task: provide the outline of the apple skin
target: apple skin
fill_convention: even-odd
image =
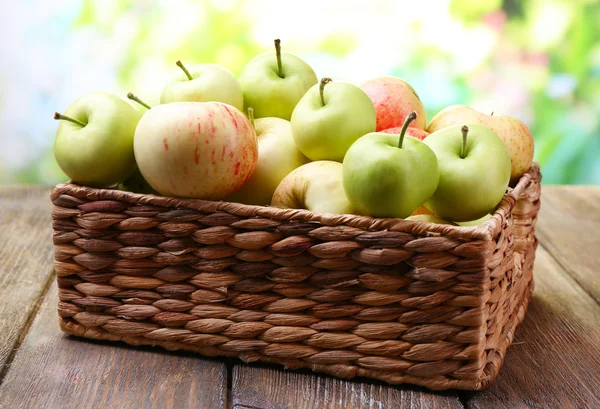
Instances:
[[[293,111],[298,102],[310,87],[317,83],[317,77],[314,71],[306,62],[296,55],[286,52],[281,53],[284,78],[279,77],[276,54],[275,52],[266,52],[252,59],[245,67],[239,77],[239,82],[243,91],[244,108],[253,107],[255,118],[270,117],[278,117],[283,119],[290,120]]]
[[[421,141],[409,136],[404,137],[402,148],[398,148],[399,136],[385,133],[371,133],[364,136],[352,145],[343,161],[345,193],[356,210],[361,214],[377,217],[390,217],[407,218],[436,191],[439,177],[437,158],[433,151]]]
[[[120,190],[128,191],[136,193],[149,194],[158,194],[148,183],[143,177],[139,169],[135,169],[137,170],[127,179],[120,184],[119,187]]]
[[[402,127],[407,116],[413,111],[417,113],[417,118],[410,124],[413,128],[426,129],[426,112],[423,104],[420,98],[414,89],[406,82],[396,77],[388,76],[383,76],[365,82],[360,86],[370,98],[375,108],[377,115],[377,124],[376,131],[398,127]]]
[[[515,117],[484,114],[464,105],[454,105],[446,108],[439,112],[432,120],[426,131],[432,133],[444,128],[454,125],[461,125],[471,123],[484,125],[493,130],[503,141],[508,149],[511,160],[511,186],[517,182],[521,175],[528,171],[533,161],[534,149],[534,141],[530,131],[524,123]]]
[[[488,221],[492,216],[491,214],[486,214],[486,215],[479,219],[476,220],[461,222],[456,223],[461,226],[477,226],[482,224]]]
[[[429,135],[423,142],[433,150],[438,158],[440,178],[438,187],[433,196],[425,203],[426,207],[439,217],[456,222],[469,221],[479,219],[494,209],[503,197],[509,182],[511,166],[508,151],[501,139],[490,128],[477,124],[469,124],[468,129],[466,156],[461,159],[462,135],[460,125],[442,129]]]
[[[342,161],[347,151],[354,142],[362,136],[375,130],[376,118],[374,107],[365,93],[355,85],[341,82],[332,82],[325,85],[323,91],[324,106],[321,102],[320,84],[313,86],[302,98],[294,110],[291,121],[293,137],[298,147],[306,157],[314,161],[323,160]]]
[[[220,200],[240,188],[250,177],[256,165],[258,154],[257,139],[254,129],[247,118],[236,108],[220,102],[176,102],[155,106],[145,114],[136,129],[134,141],[135,158],[141,173],[150,186],[162,195],[213,200]]]
[[[187,68],[193,79],[190,81],[183,71],[178,74],[170,81],[165,85],[160,98],[160,103],[163,104],[174,102],[222,102],[235,107],[239,110],[243,110],[243,95],[241,87],[234,75],[224,67],[214,64],[201,64]]]
[[[342,177],[342,164],[334,161],[316,161],[301,166],[293,171],[281,181],[274,193],[271,204],[280,208],[307,209],[313,212],[341,214],[350,214],[354,211],[344,192]]]
[[[424,130],[419,128],[409,127],[408,129],[407,127],[406,135],[411,136],[417,139],[422,140],[426,138],[429,134],[428,132]],[[388,129],[383,130],[379,131],[382,133],[394,134],[398,135],[401,133],[402,127],[400,126],[401,127],[396,127]]]
[[[256,205],[269,205],[275,190],[284,177],[300,166],[308,162],[307,158],[299,151],[293,139],[290,122],[280,118],[271,117],[255,119],[255,128],[258,139],[258,162],[252,175],[245,185],[225,200],[230,201]]]
[[[133,145],[135,129],[142,116],[141,112],[128,103],[120,96],[108,93],[91,93],[79,98],[69,106],[64,115],[87,124],[84,128],[78,124],[65,120],[61,120],[57,131],[54,149],[55,158],[63,172],[74,182],[81,185],[96,187],[108,187],[115,186],[129,177],[136,169]]]
[[[428,214],[420,214],[416,215],[412,215],[406,218],[406,220],[408,220],[416,222],[426,222],[438,224],[453,225],[458,225],[454,223],[446,220],[445,220],[434,215]]]

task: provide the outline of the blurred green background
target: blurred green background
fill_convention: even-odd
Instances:
[[[591,0],[487,0],[354,1],[180,0],[87,0],[83,1],[25,0],[4,4],[0,24],[2,63],[0,67],[0,183],[55,183],[66,179],[54,161],[52,150],[57,123],[51,119],[55,110],[62,111],[81,94],[105,90],[125,94],[131,90],[152,104],[157,103],[162,87],[179,70],[174,63],[179,59],[188,64],[211,62],[224,65],[237,75],[253,55],[271,49],[273,38],[281,38],[283,49],[299,54],[312,65],[318,75],[356,83],[381,75],[396,75],[412,83],[426,105],[429,120],[446,105],[462,103],[486,112],[519,117],[529,125],[536,140],[535,157],[542,165],[545,184],[600,184],[600,2]]]

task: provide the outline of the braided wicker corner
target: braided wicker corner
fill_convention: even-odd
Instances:
[[[371,377],[393,384],[410,383],[433,389],[483,389],[496,377],[517,325],[522,321],[533,289],[532,271],[537,243],[534,232],[540,201],[540,169],[536,163],[502,201],[492,218],[482,226],[461,227],[347,215],[315,214],[305,211],[197,200],[187,200],[60,184],[52,192],[55,263],[60,299],[58,308],[62,330],[75,336],[192,351],[209,356],[233,356],[247,362],[258,361],[282,364],[287,368],[307,368],[342,378]]]

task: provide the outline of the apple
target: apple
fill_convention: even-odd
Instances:
[[[467,124],[471,123],[484,125],[491,129],[502,139],[508,150],[511,161],[511,185],[514,185],[518,180],[530,167],[532,163],[534,152],[534,141],[530,131],[524,123],[515,117],[494,115],[493,111],[490,115],[488,115],[477,111],[469,107],[462,105],[454,105],[446,108],[438,113],[432,120],[426,131],[432,133],[449,126]]]
[[[296,105],[309,88],[317,83],[317,76],[311,67],[303,60],[297,56],[287,52],[281,52],[280,39],[275,39],[275,52],[264,53],[251,60],[244,68],[239,78],[239,82],[243,91],[244,104],[245,108],[252,107],[256,118],[269,117],[277,117],[289,120]]]
[[[136,168],[133,146],[134,132],[143,114],[118,95],[107,93],[92,93],[81,97],[68,107],[64,115],[56,112],[54,118],[61,121],[58,127],[54,148],[55,157],[62,171],[75,183],[95,187],[106,187],[115,186],[130,176]]]
[[[250,177],[256,165],[258,154],[256,134],[248,119],[236,108],[220,102],[176,102],[155,106],[143,116],[136,129],[134,141],[135,158],[141,173],[150,186],[162,195],[213,200],[219,200],[229,195],[241,187]]]
[[[458,225],[454,223],[443,219],[435,215],[427,214],[419,214],[417,215],[412,215],[406,218],[405,220],[407,220],[417,222],[426,222],[438,224],[453,225]]]
[[[177,65],[183,70],[166,84],[162,92],[160,99],[161,104],[173,102],[222,102],[235,107],[239,110],[243,110],[243,96],[240,84],[232,73],[224,67],[214,64],[202,64],[193,66],[189,70],[178,60]]]
[[[375,130],[376,118],[374,107],[366,94],[358,87],[349,83],[333,82],[328,78],[323,78],[318,85],[313,86],[302,98],[294,110],[291,121],[292,133],[296,144],[303,154],[312,160],[331,160],[341,162],[350,146],[360,137]]]
[[[433,151],[421,141],[412,137],[405,137],[406,131],[411,121],[418,116],[413,112],[407,116],[401,133],[397,135],[376,132],[365,135],[353,144],[348,151],[343,162],[345,192],[353,207],[361,214],[377,217],[391,217],[404,218],[410,215],[436,191],[439,177],[437,158]]]
[[[422,140],[426,138],[429,134],[428,132],[419,128],[409,127],[406,131],[406,135],[411,136],[417,139]],[[396,134],[397,136],[401,131],[402,127],[396,127],[387,129],[379,131],[382,133]]]
[[[334,161],[315,161],[298,167],[283,179],[274,192],[271,205],[283,208],[304,209],[320,213],[350,214],[354,211],[344,192],[342,177],[342,164]]]
[[[309,161],[298,149],[292,136],[290,121],[275,117],[254,119],[252,108],[248,108],[248,116],[255,129],[258,140],[258,162],[252,175],[245,185],[225,200],[230,201],[258,205],[266,205],[270,203],[275,190],[283,178],[295,169]]]
[[[477,124],[448,127],[430,134],[423,142],[434,151],[438,159],[440,176],[438,188],[424,205],[439,217],[457,222],[479,219],[494,209],[503,197],[510,179],[511,165],[508,151],[502,140],[488,127]]]
[[[420,98],[414,89],[406,82],[396,77],[388,76],[383,76],[367,81],[360,86],[371,100],[375,108],[377,115],[377,123],[376,132],[390,128],[401,127],[405,121],[407,116],[413,111],[417,113],[417,118],[412,125],[414,128],[425,129],[426,125],[426,112],[423,104]]]
[[[119,189],[126,191],[130,191],[135,193],[150,194],[158,194],[148,183],[143,177],[138,168],[129,178],[124,181],[119,185]]]
[[[492,216],[491,214],[486,214],[486,215],[479,219],[473,220],[472,221],[458,222],[457,224],[461,226],[476,226],[484,223],[488,221]]]

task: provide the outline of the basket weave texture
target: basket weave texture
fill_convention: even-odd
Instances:
[[[535,163],[514,189],[509,189],[490,221],[475,227],[462,227],[349,215],[314,214],[306,211],[208,201],[170,198],[60,183],[52,192],[55,265],[59,290],[60,326],[64,332],[91,339],[121,341],[134,345],[156,345],[171,350],[187,350],[210,356],[236,356],[246,362],[260,361],[281,364],[288,368],[307,368],[342,378],[369,377],[393,384],[410,383],[433,389],[484,389],[497,375],[517,325],[522,321],[533,287],[532,272],[537,241],[533,232],[540,204],[540,167]]]

